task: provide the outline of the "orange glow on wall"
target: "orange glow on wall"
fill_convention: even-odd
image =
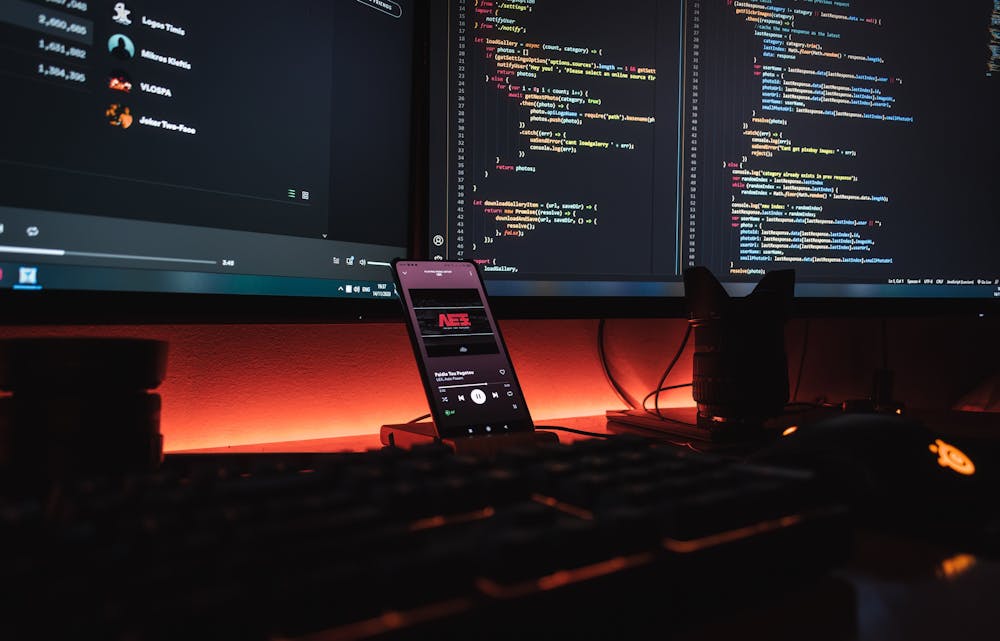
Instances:
[[[960,474],[968,476],[975,474],[976,469],[974,464],[968,456],[956,447],[947,443],[940,439],[936,439],[934,443],[929,446],[929,450],[933,453],[938,454],[938,461],[939,465],[950,469]]]
[[[370,435],[376,445],[381,424],[406,422],[429,412],[404,324],[292,324],[0,327],[0,338],[39,336],[121,336],[164,340],[169,344],[166,380],[156,391],[163,399],[161,426],[166,452]],[[605,379],[596,347],[596,320],[557,320],[549,321],[504,321],[500,324],[535,422],[575,416],[603,415],[607,409],[621,409],[625,406]],[[615,321],[609,323],[608,352],[612,367],[623,386],[638,398],[654,387],[685,329],[684,321]],[[688,388],[660,398],[662,406],[694,405]],[[691,382],[690,355],[680,360],[670,382]]]

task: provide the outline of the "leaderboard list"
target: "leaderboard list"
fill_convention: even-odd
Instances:
[[[0,133],[5,142],[0,151],[2,170],[2,205],[318,238],[329,231],[331,111],[339,95],[333,89],[333,12],[328,3],[299,1],[278,6],[229,1],[206,3],[97,2],[78,0],[8,0],[0,5],[0,70],[5,86]]]

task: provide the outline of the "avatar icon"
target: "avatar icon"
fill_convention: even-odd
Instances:
[[[119,127],[123,129],[128,129],[133,123],[134,118],[129,107],[116,103],[112,103],[108,108],[105,113],[110,125],[115,127]]]
[[[132,24],[132,21],[129,16],[131,12],[126,6],[124,2],[117,2],[113,8],[115,13],[112,17],[112,20],[117,23],[124,26],[128,26]]]
[[[111,36],[108,41],[108,49],[111,54],[122,60],[128,60],[135,56],[135,45],[128,36],[118,33]]]
[[[130,76],[124,71],[119,69],[114,69],[109,76],[108,85],[109,89],[120,91],[126,93],[130,93],[133,86]]]

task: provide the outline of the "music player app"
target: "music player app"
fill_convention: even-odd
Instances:
[[[474,264],[467,262],[397,261],[395,269],[400,295],[407,309],[410,333],[437,429],[443,437],[498,434],[534,429],[501,336],[490,311],[480,277]]]

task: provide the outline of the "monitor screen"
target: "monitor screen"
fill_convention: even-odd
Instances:
[[[768,270],[795,269],[798,299],[994,300],[1000,297],[1000,219],[995,198],[1000,159],[1000,0],[949,3],[876,0],[621,0],[530,0],[503,2],[451,0],[432,21],[430,202],[427,246],[430,257],[475,260],[483,266],[490,293],[496,297],[675,298],[683,295],[682,272],[692,266],[708,267],[732,293],[747,293]]]
[[[0,76],[5,84],[0,110],[0,280],[7,303],[73,291],[84,304],[94,292],[134,292],[169,301],[174,294],[313,298],[350,301],[393,298],[390,259],[408,254],[411,207],[411,167],[415,8],[409,0],[297,0],[282,3],[214,2],[43,2],[12,0],[0,5]]]

